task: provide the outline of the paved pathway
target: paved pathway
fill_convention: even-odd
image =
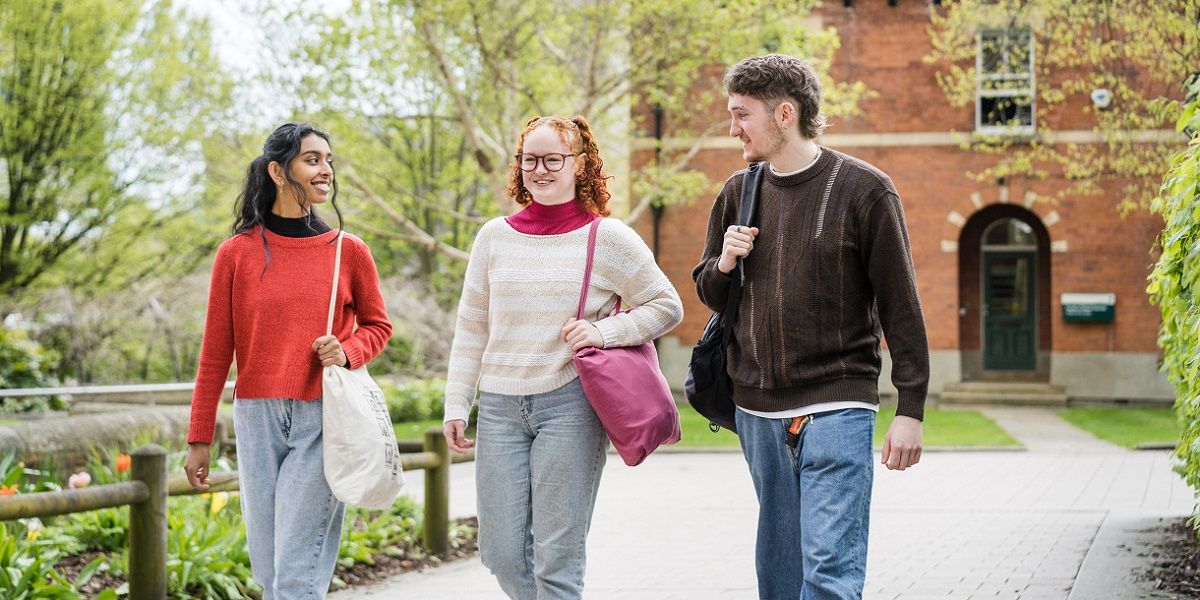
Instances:
[[[865,600],[1067,600],[1081,567],[1106,517],[1188,515],[1194,496],[1171,469],[1171,455],[1165,451],[1129,451],[1097,440],[1070,427],[1048,409],[998,408],[985,411],[1028,447],[1028,451],[926,452],[919,466],[906,472],[876,471]],[[605,473],[589,542],[586,599],[673,600],[757,599],[753,562],[754,527],[758,510],[741,453],[719,453],[659,453],[637,468],[627,468],[612,454]],[[501,600],[505,597],[477,558],[422,572],[399,575],[385,585],[335,593],[331,600],[403,598]],[[452,477],[452,515],[474,514],[473,464],[456,465]],[[420,477],[412,477],[413,493],[419,495]],[[1115,590],[1108,598],[1131,597]]]

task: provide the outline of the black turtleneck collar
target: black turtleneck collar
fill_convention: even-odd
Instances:
[[[270,232],[286,237],[299,238],[315,236],[330,231],[332,228],[322,221],[316,214],[312,214],[308,217],[290,218],[284,217],[268,212],[265,216],[264,224]]]

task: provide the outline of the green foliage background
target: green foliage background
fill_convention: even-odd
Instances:
[[[1189,100],[1176,124],[1179,131],[1189,133],[1190,139],[1187,148],[1175,156],[1164,178],[1160,196],[1153,201],[1152,209],[1163,216],[1166,225],[1159,239],[1160,256],[1150,276],[1147,291],[1160,308],[1162,315],[1159,344],[1163,351],[1163,369],[1176,390],[1176,407],[1181,428],[1181,438],[1176,450],[1181,462],[1177,469],[1189,485],[1200,492],[1200,134],[1200,77],[1193,77],[1188,88]],[[1200,533],[1200,505],[1193,514],[1193,523]]]

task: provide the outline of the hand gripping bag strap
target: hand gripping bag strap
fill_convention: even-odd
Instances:
[[[730,343],[739,307],[744,279],[744,260],[739,259],[732,274],[726,304],[721,311],[714,312],[693,350],[684,386],[685,396],[696,411],[709,420],[711,430],[715,432],[722,426],[736,433],[736,407],[732,400],[732,384],[727,370],[726,351]],[[736,224],[740,226],[754,226],[758,192],[761,184],[763,163],[751,163],[744,172],[739,202],[739,218]]]
[[[740,196],[738,225],[752,227],[756,217],[758,197],[762,179],[763,163],[750,163],[744,174]],[[741,295],[745,277],[743,258],[738,258],[730,286],[728,299],[723,312],[723,346],[727,347],[731,338],[739,307]]]

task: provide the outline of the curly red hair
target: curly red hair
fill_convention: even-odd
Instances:
[[[578,152],[582,154],[575,175],[577,201],[590,213],[603,217],[611,215],[608,204],[611,195],[607,189],[608,175],[603,172],[603,164],[598,147],[587,120],[581,115],[572,119],[556,116],[530,118],[519,135],[515,155],[522,153],[525,139],[529,134],[540,126],[547,125],[557,131],[565,145],[573,152]],[[507,191],[510,197],[521,206],[528,206],[534,199],[523,183],[522,173],[514,157],[511,167]]]

